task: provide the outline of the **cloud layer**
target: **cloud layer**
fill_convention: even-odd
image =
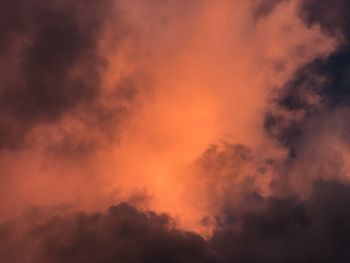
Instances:
[[[348,262],[348,230],[349,173],[350,169],[348,127],[350,83],[349,78],[349,40],[347,2],[341,0],[326,4],[311,0],[188,1],[173,0],[161,1],[93,0],[81,1],[55,0],[47,3],[37,0],[3,0],[0,4],[0,224],[0,257],[5,262],[296,262]]]
[[[69,216],[55,215],[45,219],[40,210],[33,211],[21,221],[0,225],[1,240],[0,253],[3,262],[113,262],[117,261],[126,262],[259,262],[347,262],[350,257],[348,249],[350,229],[348,223],[350,216],[348,205],[350,198],[350,187],[335,181],[317,181],[311,196],[303,201],[297,198],[264,198],[258,195],[248,206],[246,212],[239,214],[231,214],[229,220],[217,230],[209,240],[205,240],[197,234],[174,228],[174,224],[168,216],[151,212],[142,212],[125,203],[110,207],[107,213],[86,214],[81,212]]]

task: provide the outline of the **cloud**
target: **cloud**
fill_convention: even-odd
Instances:
[[[20,241],[13,239],[14,228],[2,226],[2,232],[7,240],[6,245],[1,247],[0,252],[3,262],[19,262],[24,259],[28,262],[111,262],[117,261],[126,262],[180,262],[201,261],[206,258],[208,253],[204,240],[199,236],[195,234],[172,229],[172,222],[168,216],[156,214],[152,212],[141,212],[128,204],[124,203],[117,206],[110,207],[108,212],[104,214],[77,214],[70,218],[58,216],[29,227],[26,233],[20,237]],[[21,248],[21,255],[12,249],[17,245]],[[29,254],[23,254],[26,250]]]
[[[59,0],[43,3],[38,0],[4,1],[0,5],[0,68],[4,73],[0,80],[0,201],[1,221],[16,216],[29,205],[49,207],[71,204],[77,209],[69,212],[56,211],[12,220],[0,226],[0,256],[8,262],[300,262],[345,261],[349,257],[343,248],[348,241],[337,228],[338,224],[348,232],[342,217],[349,217],[345,204],[349,198],[346,124],[348,109],[339,110],[339,105],[347,105],[343,95],[347,93],[347,49],[343,46],[337,51],[341,38],[336,27],[325,18],[319,18],[323,5],[313,8],[310,1],[193,1],[186,3],[177,0],[163,1],[77,1]],[[103,212],[111,203],[130,202],[110,207],[109,212]],[[332,210],[337,203],[344,213]],[[334,12],[340,12],[339,7],[331,5]]]
[[[330,3],[319,3],[318,1],[310,0],[303,0],[301,6],[301,14],[304,19],[311,24],[314,23],[319,23],[322,27],[324,29],[334,34],[341,33],[347,38],[349,37],[349,31],[347,25],[349,22],[349,17],[346,11],[349,7],[349,2],[344,0],[337,0]]]
[[[2,27],[5,51],[0,58],[1,67],[10,71],[2,81],[0,98],[5,102],[0,107],[0,128],[3,132],[3,144],[0,164],[4,171],[1,178],[4,199],[11,200],[17,205],[1,204],[9,215],[31,204],[43,205],[76,202],[83,207],[102,209],[98,200],[111,198],[110,202],[144,188],[151,197],[150,207],[155,210],[169,213],[183,222],[183,227],[195,229],[201,219],[211,215],[210,205],[196,206],[196,200],[205,199],[211,193],[207,186],[200,187],[197,196],[192,191],[201,175],[216,178],[214,167],[208,175],[204,169],[193,170],[194,164],[211,145],[240,145],[254,154],[253,162],[244,163],[244,176],[232,176],[231,181],[240,180],[245,176],[255,178],[256,170],[264,170],[263,163],[269,159],[280,159],[285,149],[270,140],[263,125],[266,114],[272,106],[270,102],[271,93],[280,91],[300,67],[320,57],[327,57],[334,49],[338,40],[324,33],[317,25],[309,26],[298,16],[298,1],[196,1],[185,4],[180,1],[81,1],[72,2],[61,0],[45,3],[18,0],[14,3],[5,1]],[[234,165],[227,159],[221,172],[229,175]],[[229,189],[224,179],[218,187]],[[230,149],[225,149],[226,159],[231,158]],[[259,20],[254,15],[254,10],[260,10]],[[16,10],[14,18],[7,15],[12,10]],[[219,193],[215,204],[222,200]],[[269,183],[259,179],[264,187]]]
[[[19,146],[27,133],[38,124],[56,122],[66,113],[77,107],[80,103],[91,103],[100,92],[101,76],[105,62],[99,51],[99,43],[105,24],[110,16],[111,1],[86,1],[82,2],[56,1],[48,3],[43,3],[39,1],[23,1],[19,0],[14,3],[10,1],[1,1],[1,33],[2,53],[0,57],[0,68],[4,73],[0,83],[1,87],[0,99],[1,105],[1,121],[0,126],[1,134],[0,147],[5,148]]]
[[[215,235],[212,241],[215,246],[228,254],[229,259],[227,262],[331,262],[345,262],[349,260],[349,255],[345,248],[349,241],[347,237],[348,227],[346,222],[350,214],[346,206],[349,199],[349,186],[335,181],[317,181],[312,194],[307,200],[269,198],[261,201],[262,209],[257,208],[243,216],[241,228],[234,225],[224,228]]]
[[[110,207],[108,212],[91,214],[77,213],[70,215],[51,215],[46,219],[34,214],[19,221],[1,225],[0,229],[3,242],[0,243],[0,255],[4,263],[11,262],[111,262],[119,261],[126,262],[257,262],[347,262],[350,257],[347,247],[350,243],[348,222],[350,218],[348,203],[350,199],[350,186],[334,181],[317,181],[310,197],[306,199],[295,197],[281,198],[275,197],[259,198],[243,213],[239,214],[216,230],[212,238],[205,240],[197,234],[177,229],[172,220],[166,215],[140,211],[125,203]]]

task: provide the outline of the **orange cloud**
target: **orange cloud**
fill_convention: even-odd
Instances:
[[[1,187],[2,199],[12,200],[0,206],[11,215],[28,205],[56,205],[62,203],[72,202],[85,209],[104,209],[108,203],[125,199],[137,191],[145,192],[150,198],[146,205],[155,210],[168,213],[177,219],[181,227],[202,231],[206,231],[201,222],[216,213],[225,192],[255,172],[260,163],[269,158],[283,158],[284,151],[273,144],[264,133],[263,124],[266,111],[272,107],[269,103],[272,94],[291,78],[297,69],[318,57],[326,57],[337,46],[337,40],[324,33],[319,26],[307,26],[298,15],[298,1],[281,1],[257,19],[253,14],[258,1],[231,1],[227,0],[211,1],[162,1],[119,1],[114,11],[115,15],[103,28],[96,50],[106,60],[101,70],[101,85],[94,102],[84,102],[52,122],[37,125],[26,137],[31,143],[26,150],[4,155],[2,164],[11,180]],[[225,167],[213,171],[209,168],[194,168],[205,152],[214,144],[243,145],[256,155],[253,161],[246,162],[239,159]],[[268,184],[272,171],[260,175],[254,183],[260,187],[262,192],[268,191]],[[71,149],[70,153],[57,151],[47,153],[48,145],[63,145],[63,150]],[[70,154],[75,150],[79,153],[85,149],[94,149],[82,158],[72,158]],[[72,74],[78,74],[86,68],[73,69]],[[235,172],[226,173],[232,166]],[[6,177],[0,179],[5,182]]]

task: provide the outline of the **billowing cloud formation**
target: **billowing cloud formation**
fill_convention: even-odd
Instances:
[[[324,2],[320,3],[310,0],[303,0],[301,4],[299,12],[301,16],[308,25],[320,25],[325,32],[332,35],[337,36],[340,40],[338,49],[333,52],[327,59],[319,58],[312,61],[301,67],[297,72],[293,78],[288,81],[284,88],[278,95],[275,102],[278,106],[280,110],[276,112],[268,112],[265,123],[268,133],[274,137],[282,144],[291,147],[291,154],[295,154],[295,144],[303,133],[305,122],[326,112],[339,106],[343,106],[348,104],[349,96],[349,80],[348,76],[349,68],[349,31],[347,27],[349,17],[347,14],[348,1],[333,1],[328,3]]]
[[[0,244],[0,257],[7,262],[307,262],[347,262],[347,229],[350,161],[348,136],[349,54],[346,2],[341,0],[326,4],[310,0],[256,0],[180,1],[106,0],[70,1],[5,0],[0,3],[0,117],[0,223]],[[31,205],[38,209],[19,217]]]
[[[1,239],[0,254],[3,263],[14,262],[116,262],[214,262],[302,262],[348,262],[350,258],[348,249],[350,229],[348,223],[350,216],[348,205],[350,198],[350,187],[335,181],[317,181],[310,199],[302,200],[295,198],[265,198],[257,196],[248,206],[245,213],[230,216],[230,220],[220,227],[210,240],[205,240],[197,234],[176,229],[168,216],[149,212],[140,212],[135,208],[124,203],[109,208],[109,212],[92,214],[79,213],[68,216],[57,215],[44,220],[40,210],[27,216],[24,221],[11,222],[0,226]]]
[[[125,35],[119,27],[114,27],[113,33],[108,33],[108,26],[118,25],[114,3],[110,1],[53,1],[45,3],[38,1],[2,1],[0,5],[1,12],[0,27],[0,69],[2,73],[0,80],[0,131],[1,169],[0,184],[2,199],[12,201],[0,202],[2,215],[11,214],[13,209],[20,210],[26,199],[32,204],[48,198],[49,192],[53,191],[53,185],[59,181],[70,188],[82,178],[77,175],[82,172],[73,172],[68,166],[78,160],[88,161],[87,157],[107,141],[111,141],[115,138],[119,125],[128,111],[129,106],[136,96],[137,91],[135,85],[138,79],[126,74],[113,83],[116,88],[110,92],[105,91],[107,87],[105,77],[108,60],[104,38],[108,38],[113,45],[113,50],[119,48]],[[65,190],[59,191],[53,195],[64,202]],[[70,199],[79,194],[77,189],[70,189]],[[64,178],[68,170],[70,175]],[[48,181],[54,184],[48,187]],[[64,161],[56,161],[62,157]],[[54,174],[59,176],[49,178]],[[85,178],[86,185],[89,179]]]
[[[37,124],[58,121],[67,112],[82,103],[89,103],[98,95],[101,82],[101,74],[104,62],[98,51],[98,42],[101,36],[104,24],[110,15],[111,1],[94,1],[80,2],[56,1],[45,3],[38,1],[1,1],[1,54],[0,67],[2,72],[0,97],[1,103],[1,148],[14,147],[21,144],[25,135]]]
[[[58,216],[43,222],[37,223],[25,230],[26,234],[16,239],[16,225],[4,225],[1,230],[7,242],[0,249],[3,262],[19,262],[25,260],[29,262],[113,262],[117,261],[126,262],[184,262],[197,261],[206,258],[205,242],[202,238],[194,234],[171,229],[171,220],[165,215],[158,215],[154,213],[142,213],[135,208],[126,204],[110,207],[108,214],[93,214],[89,215],[81,213],[69,218]],[[16,246],[21,247],[21,251],[28,251],[26,255],[18,255],[15,250]]]

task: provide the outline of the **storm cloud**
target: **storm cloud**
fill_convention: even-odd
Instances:
[[[277,262],[348,262],[350,258],[348,249],[350,229],[348,223],[350,219],[350,210],[348,206],[350,199],[350,187],[336,181],[316,181],[311,197],[303,200],[296,197],[280,198],[275,197],[257,198],[244,213],[238,214],[215,231],[212,237],[206,240],[197,234],[178,229],[169,216],[148,211],[143,212],[125,203],[110,207],[108,212],[88,214],[82,212],[69,215],[51,215],[45,220],[39,210],[20,220],[1,225],[0,230],[1,236],[0,255],[3,262],[152,262]]]
[[[349,262],[350,172],[349,106],[350,90],[349,68],[350,41],[348,1],[274,0],[163,1],[121,0],[56,0],[44,2],[37,0],[2,0],[0,7],[0,261],[5,263],[118,262],[280,263]]]

